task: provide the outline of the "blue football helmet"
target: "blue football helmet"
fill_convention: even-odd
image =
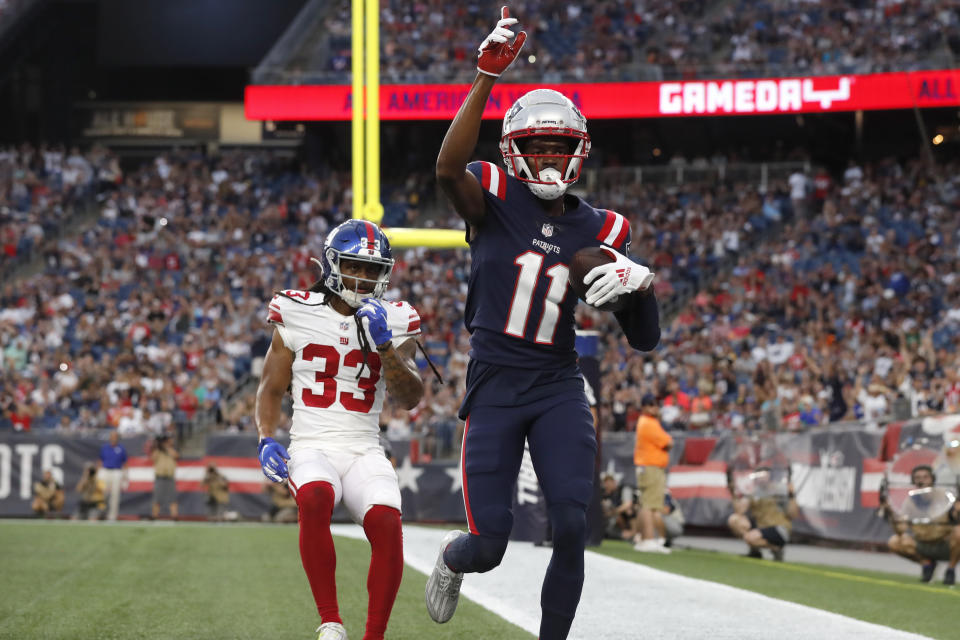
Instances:
[[[320,261],[312,259],[320,265],[324,285],[353,307],[359,307],[363,304],[361,300],[369,297],[382,298],[386,290],[394,263],[391,248],[387,237],[377,225],[368,221],[357,219],[351,219],[337,226],[327,235]],[[345,287],[341,270],[341,261],[346,259],[373,263],[380,266],[380,272],[376,280],[356,277],[358,283],[372,283],[372,292],[368,293]]]

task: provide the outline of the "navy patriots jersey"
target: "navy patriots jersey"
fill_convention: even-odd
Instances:
[[[574,254],[581,248],[605,244],[626,255],[630,241],[630,225],[623,216],[611,211],[595,209],[577,197],[575,208],[568,208],[572,196],[567,196],[568,209],[559,217],[548,217],[538,200],[525,185],[498,166],[487,162],[473,162],[466,167],[481,183],[486,203],[486,216],[481,226],[475,228],[472,240],[468,231],[472,261],[464,323],[471,334],[471,358],[485,363],[530,369],[558,369],[576,363],[574,311],[578,298],[568,284],[569,265]]]

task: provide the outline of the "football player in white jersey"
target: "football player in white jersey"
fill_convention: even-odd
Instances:
[[[394,263],[387,238],[373,222],[351,219],[332,230],[326,240],[320,262],[323,277],[307,291],[290,290],[278,293],[269,304],[268,321],[274,325],[273,339],[265,359],[256,399],[256,420],[260,438],[258,451],[264,474],[274,482],[287,482],[299,508],[300,554],[321,619],[318,640],[344,640],[348,638],[338,611],[335,577],[336,556],[330,529],[332,510],[341,499],[355,521],[362,525],[373,550],[367,584],[369,603],[364,640],[382,640],[402,576],[401,496],[396,474],[379,441],[379,417],[386,392],[394,402],[408,409],[415,407],[423,396],[423,384],[414,361],[416,335],[420,333],[420,317],[409,303],[382,301]],[[281,400],[289,388],[294,400],[289,452],[272,437],[281,418]]]

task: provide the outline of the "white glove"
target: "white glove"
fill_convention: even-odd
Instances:
[[[611,248],[603,246],[602,250],[615,260],[613,262],[595,267],[584,276],[584,284],[589,285],[586,295],[585,303],[598,307],[624,294],[628,294],[638,290],[646,290],[654,280],[655,274],[646,267],[635,262]]]

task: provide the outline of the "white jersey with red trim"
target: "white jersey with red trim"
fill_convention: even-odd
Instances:
[[[373,340],[365,326],[361,328],[370,347],[365,364],[355,316],[344,316],[323,302],[324,294],[305,291],[287,290],[273,298],[269,305],[267,321],[274,325],[287,348],[294,352],[291,389],[293,404],[290,452],[305,446],[336,447],[341,446],[379,446],[379,415],[382,409],[386,386],[381,374],[381,362]],[[407,302],[385,302],[388,326],[393,333],[392,342],[395,346],[420,333],[420,319],[416,310]]]

